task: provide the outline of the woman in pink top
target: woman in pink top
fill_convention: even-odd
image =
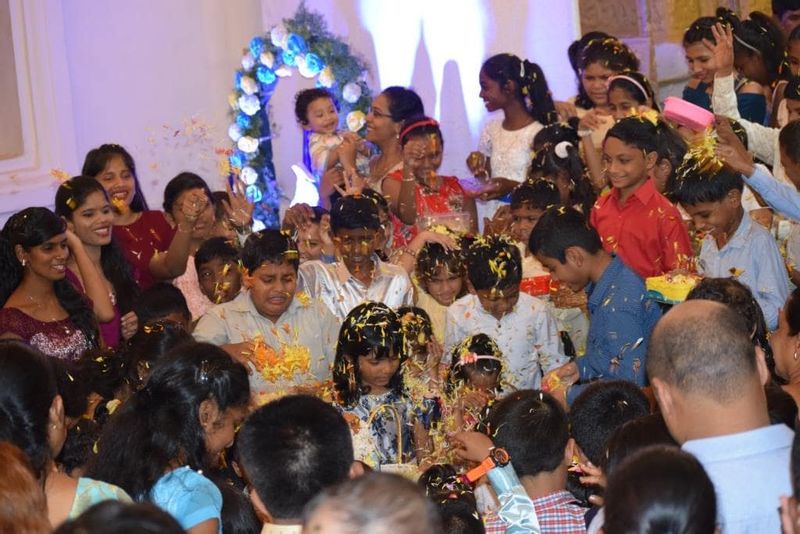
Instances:
[[[100,334],[105,345],[116,349],[123,337],[126,341],[136,332],[138,324],[137,318],[132,309],[134,301],[139,293],[139,289],[132,275],[131,268],[119,247],[112,238],[113,219],[114,215],[107,194],[101,185],[91,177],[79,176],[61,184],[55,196],[55,212],[67,222],[67,226],[81,241],[96,270],[99,281],[109,296],[114,307],[114,316],[111,321],[99,323]],[[67,261],[66,276],[80,292],[85,292],[84,279],[74,258],[70,257]]]

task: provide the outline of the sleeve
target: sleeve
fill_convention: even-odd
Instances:
[[[558,329],[556,320],[551,306],[547,303],[541,304],[543,305],[534,307],[535,320],[534,327],[534,333],[535,347],[539,356],[539,364],[544,374],[567,363],[569,359],[565,354]]]
[[[759,260],[755,263],[758,267],[758,272],[756,278],[757,287],[752,288],[756,299],[762,309],[767,326],[770,331],[775,330],[778,326],[778,318],[780,311],[789,295],[789,285],[786,267],[780,252],[771,236],[765,236],[764,246],[761,251],[756,250],[752,251]]]
[[[779,133],[778,129],[767,127],[742,117],[739,112],[739,104],[735,90],[734,75],[714,79],[713,100],[713,108],[715,113],[739,121],[746,132],[748,140],[748,148],[760,159],[770,165],[775,165],[775,143]]]
[[[643,367],[647,343],[650,334],[641,322],[647,315],[644,310],[615,307],[613,311],[608,311],[604,323],[608,328],[606,335],[606,342],[602,345],[601,354],[586,354],[583,358],[590,357],[597,363],[602,362],[603,377],[610,379],[620,379],[635,383],[640,386],[645,386],[645,375]],[[584,367],[582,372],[580,367],[581,382],[600,377],[592,375],[590,368]]]
[[[661,245],[664,271],[668,272],[678,268],[685,268],[689,259],[693,257],[693,253],[687,229],[682,220],[680,214],[675,207],[671,207],[671,211],[662,219],[661,226],[661,233],[663,241]]]
[[[327,363],[328,368],[331,369],[334,361],[340,326],[339,321],[328,308],[324,303],[318,301],[318,306],[319,312],[322,316],[322,347],[323,355]],[[330,376],[325,377],[330,379]]]
[[[205,342],[220,346],[230,342],[225,322],[216,311],[212,309],[203,315],[199,320],[192,333],[195,340],[199,342]]]
[[[220,491],[211,481],[198,475],[198,480],[191,484],[187,491],[175,497],[179,500],[178,507],[179,516],[177,518],[182,527],[187,530],[199,524],[209,520],[221,521],[222,497]]]
[[[769,206],[789,218],[796,220],[800,220],[800,192],[795,188],[787,184],[780,183],[773,177],[760,165],[756,165],[753,175],[749,177],[743,175],[746,184],[759,193]]]
[[[328,142],[327,142],[322,135],[317,134],[309,136],[309,152],[311,159],[312,173],[319,178],[325,171],[327,162],[330,152],[337,144]]]
[[[497,495],[500,503],[500,507],[497,513],[506,526],[506,533],[523,534],[539,534],[541,530],[533,503],[516,475],[511,463],[504,466],[498,466],[490,470],[487,475],[490,483]]]
[[[735,83],[734,74],[721,77],[715,76],[713,84],[712,105],[715,114],[721,115],[736,120],[740,120],[741,118],[738,107],[737,97],[735,89]]]

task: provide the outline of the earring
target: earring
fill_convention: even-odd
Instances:
[[[793,354],[793,357],[794,361],[798,361],[798,348],[797,345]]]
[[[24,268],[26,265],[26,260],[24,259],[22,259],[21,262],[22,267]]]

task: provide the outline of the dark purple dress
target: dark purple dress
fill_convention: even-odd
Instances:
[[[68,361],[76,361],[82,353],[91,347],[90,343],[84,334],[69,318],[62,320],[47,322],[43,322],[29,316],[17,308],[1,308],[0,313],[0,334],[12,334],[18,336],[25,342],[47,355]]]

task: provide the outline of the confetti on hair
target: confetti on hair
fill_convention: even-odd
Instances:
[[[69,181],[71,177],[69,173],[65,170],[56,168],[51,168],[49,174],[55,178],[59,183],[63,183]]]

